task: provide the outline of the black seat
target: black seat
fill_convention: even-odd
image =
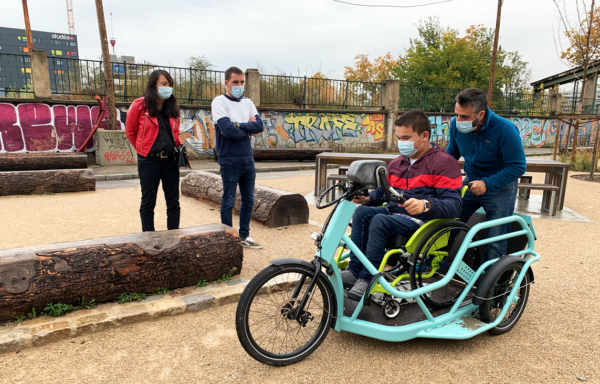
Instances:
[[[396,249],[400,248],[405,245],[408,241],[409,239],[410,238],[404,235],[396,235],[389,238],[386,245],[386,249]]]

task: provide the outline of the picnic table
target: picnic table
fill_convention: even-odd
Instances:
[[[380,160],[388,163],[392,160],[398,157],[398,155],[384,154],[366,154],[330,152],[317,155],[316,159],[315,184],[314,195],[318,196],[326,189],[327,165],[331,164],[340,165],[350,165],[353,161],[362,160]],[[526,158],[527,167],[526,172],[535,173],[545,173],[545,184],[551,184],[559,187],[557,210],[563,209],[569,169],[569,165],[555,160],[541,159],[534,157]],[[458,162],[462,169],[465,160],[462,157]],[[543,200],[546,200],[546,196],[547,192],[545,190]]]

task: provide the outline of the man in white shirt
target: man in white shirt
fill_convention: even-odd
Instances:
[[[235,201],[236,190],[238,185],[241,193],[240,226],[239,232],[240,242],[244,248],[259,249],[264,247],[249,236],[250,230],[249,226],[254,202],[254,191],[256,174],[250,137],[255,134],[263,132],[264,127],[257,110],[251,100],[242,96],[244,88],[245,78],[244,74],[238,67],[231,67],[225,71],[226,94],[216,97],[211,104],[212,117],[215,128],[216,143],[215,147],[219,163],[223,186],[223,196],[220,210],[222,223],[232,227],[232,211]]]

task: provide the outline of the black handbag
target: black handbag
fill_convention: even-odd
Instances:
[[[191,166],[187,155],[185,146],[184,145],[180,145],[175,148],[174,159],[175,163],[177,164],[178,168],[187,168],[191,169]]]

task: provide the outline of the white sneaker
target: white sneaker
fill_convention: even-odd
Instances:
[[[256,249],[262,249],[263,247],[264,246],[260,244],[250,237],[248,237],[244,240],[240,241],[241,245],[245,248]]]

